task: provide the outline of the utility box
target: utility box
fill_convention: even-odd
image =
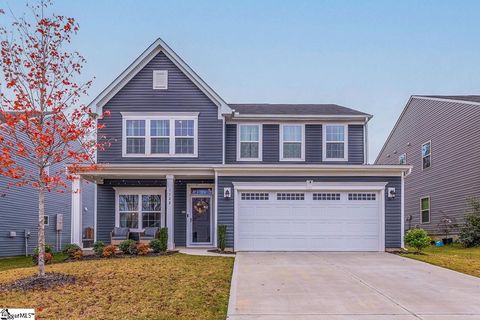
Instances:
[[[57,214],[56,217],[56,229],[57,231],[61,231],[63,230],[64,220],[64,215],[62,214]]]

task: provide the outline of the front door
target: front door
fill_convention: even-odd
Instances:
[[[201,246],[211,246],[213,243],[213,230],[212,226],[213,216],[213,188],[203,187],[194,187],[189,189],[190,193],[188,210],[187,215],[187,245],[192,246],[198,245]]]

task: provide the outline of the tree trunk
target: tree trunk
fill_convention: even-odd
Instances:
[[[38,198],[39,214],[38,219],[39,217],[38,224],[38,250],[38,275],[41,277],[45,276],[45,228],[44,224],[45,206],[45,191],[43,187],[39,188]]]

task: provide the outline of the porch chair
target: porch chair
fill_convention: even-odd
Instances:
[[[121,241],[127,240],[129,239],[130,233],[129,228],[123,228],[115,227],[113,231],[111,231],[111,244],[114,245],[119,245]]]
[[[159,228],[157,227],[146,227],[145,229],[144,227],[144,231],[139,237],[139,243],[148,244],[151,240],[156,239],[159,232]]]

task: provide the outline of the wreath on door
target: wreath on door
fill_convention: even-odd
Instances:
[[[194,205],[194,207],[195,211],[199,214],[203,214],[208,210],[209,206],[209,205],[206,201],[202,200],[198,200]]]

